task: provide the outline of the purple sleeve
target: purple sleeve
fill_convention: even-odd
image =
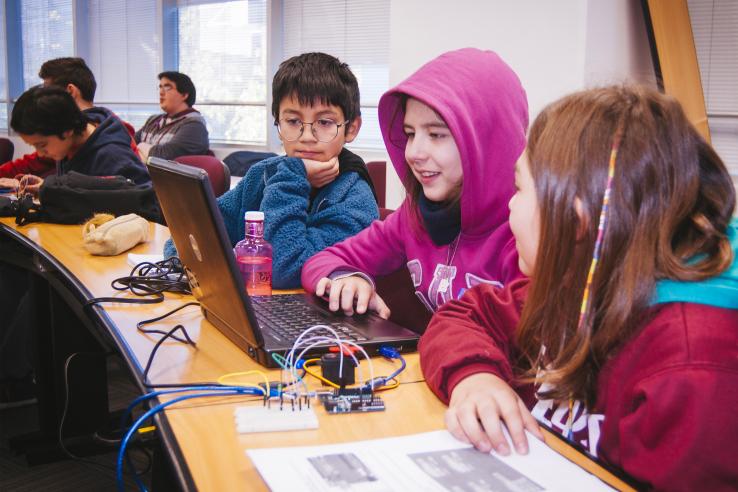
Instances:
[[[405,245],[400,232],[409,230],[403,206],[390,215],[383,221],[374,221],[370,226],[354,236],[332,246],[315,255],[303,265],[301,278],[303,287],[307,292],[314,293],[316,285],[321,278],[327,277],[336,270],[358,272],[372,279],[377,276],[391,273],[399,269],[406,261]]]

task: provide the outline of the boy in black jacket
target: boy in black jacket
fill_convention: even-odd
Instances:
[[[64,174],[73,171],[93,176],[103,176],[122,175],[138,184],[150,182],[150,178],[145,167],[131,148],[130,138],[121,121],[113,114],[101,120],[91,118],[80,111],[73,99],[65,90],[57,87],[34,87],[22,94],[13,108],[10,125],[26,143],[36,148],[39,156],[54,159],[57,163],[57,174]]]

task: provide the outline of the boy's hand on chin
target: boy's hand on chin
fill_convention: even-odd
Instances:
[[[306,170],[308,180],[312,188],[320,188],[332,182],[339,175],[339,165],[337,156],[325,162],[306,159],[302,159]]]

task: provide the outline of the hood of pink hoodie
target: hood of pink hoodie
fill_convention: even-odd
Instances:
[[[516,74],[495,52],[466,48],[443,54],[425,65],[404,81],[384,94],[380,100],[378,109],[381,131],[393,165],[402,180],[409,171],[404,154],[407,139],[403,130],[404,110],[402,102],[404,96],[412,97],[430,106],[443,118],[454,138],[460,154],[464,176],[461,199],[461,232],[466,236],[486,235],[506,224],[508,219],[508,203],[514,192],[514,164],[524,149],[528,117],[526,94]]]

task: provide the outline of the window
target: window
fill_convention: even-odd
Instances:
[[[0,54],[0,127],[7,127],[8,101],[39,82],[38,71],[44,61],[62,56],[79,56],[85,59],[95,75],[98,85],[94,103],[109,108],[138,129],[150,115],[159,113],[157,83],[157,74],[165,70],[177,70],[190,75],[197,89],[196,107],[206,118],[211,141],[268,146],[276,133],[272,127],[271,101],[267,100],[273,69],[284,59],[308,51],[323,51],[334,55],[349,65],[359,81],[363,125],[354,147],[383,149],[377,114],[378,99],[388,86],[389,34],[389,0],[366,2],[343,0],[16,0],[0,4],[0,14],[5,15],[5,5],[18,6],[11,15],[19,17],[17,23],[2,22],[1,31],[9,24],[8,45]],[[275,44],[267,59],[268,38]],[[272,17],[267,10],[274,4],[276,8]],[[273,26],[278,31],[268,33]]]
[[[23,67],[23,86],[25,90],[40,83],[38,75],[39,70],[44,61],[54,58],[74,55],[73,21],[72,0],[22,0],[21,5],[21,23]]]
[[[362,128],[352,147],[385,149],[378,124],[377,107],[380,96],[387,90],[389,82],[389,0],[376,0],[369,2],[360,2],[345,0],[284,0],[284,18],[283,23],[284,41],[284,59],[306,52],[321,51],[332,55],[347,63],[359,81],[361,98]]]
[[[6,50],[5,45],[2,45],[2,49],[0,49],[0,129],[8,129],[8,87],[6,73]],[[5,2],[0,2],[0,40],[4,40],[6,38],[5,33],[6,22],[5,21]]]
[[[86,26],[78,29],[80,55],[86,60],[94,74],[98,85],[94,103],[110,109],[138,129],[150,115],[160,113],[158,102],[158,74],[162,65],[160,31],[161,19],[156,2],[149,0],[90,0],[82,3],[86,6],[86,12],[82,12],[80,23],[86,19]]]
[[[251,143],[265,145],[267,128],[267,77],[266,42],[267,0],[248,0],[224,2],[208,2],[192,0],[179,0],[178,5],[178,35],[179,70],[192,78],[197,91],[196,107],[206,119],[211,141],[221,141]]]
[[[738,182],[738,91],[736,87],[738,83],[738,10],[738,3],[733,0],[689,0],[688,4],[695,42],[712,142],[713,146],[727,166],[735,182]]]

